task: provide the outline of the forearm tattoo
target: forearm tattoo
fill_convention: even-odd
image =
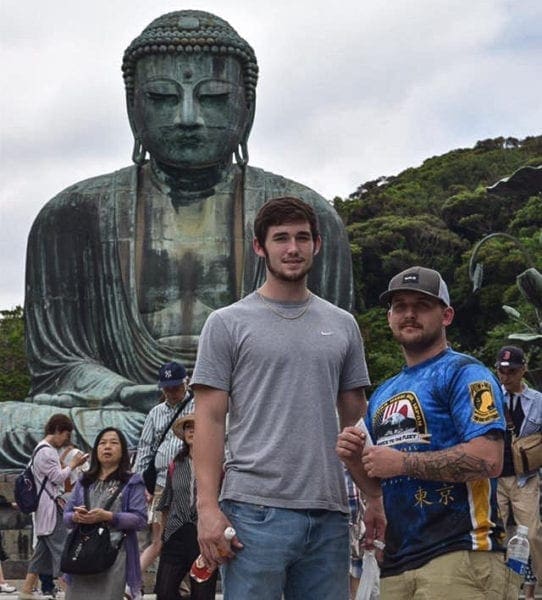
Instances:
[[[406,475],[417,478],[435,481],[466,482],[493,477],[493,471],[496,465],[485,458],[467,453],[465,444],[460,444],[451,448],[439,451],[404,453],[404,466]],[[493,441],[503,439],[501,435],[490,432],[484,438]]]

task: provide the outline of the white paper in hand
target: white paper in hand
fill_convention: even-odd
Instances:
[[[355,427],[356,427],[362,431],[366,436],[365,443],[365,447],[369,447],[373,446],[373,443],[364,421],[363,417],[356,423]]]

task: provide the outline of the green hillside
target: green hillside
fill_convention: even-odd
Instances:
[[[528,325],[536,326],[537,320],[533,308],[523,298],[515,283],[515,277],[531,265],[542,271],[542,187],[528,193],[523,190],[497,194],[485,189],[503,178],[508,177],[521,167],[542,165],[542,135],[524,139],[502,138],[480,141],[472,148],[455,150],[427,160],[418,168],[410,168],[395,176],[385,177],[364,183],[347,199],[336,198],[333,203],[346,224],[352,248],[358,318],[366,341],[370,372],[375,383],[397,370],[402,363],[402,357],[388,332],[384,310],[378,306],[378,297],[394,274],[411,265],[418,264],[438,269],[448,282],[457,317],[449,331],[450,340],[455,348],[472,353],[491,365],[498,347],[507,341],[507,334],[524,330],[524,325],[510,320],[501,307],[503,303],[517,308]],[[504,232],[517,238],[532,258],[533,264],[528,264],[524,255],[512,242],[499,237],[483,243],[478,257],[484,264],[483,287],[474,295],[468,273],[468,266],[474,244],[492,232]],[[531,367],[540,366],[540,347],[530,345]]]

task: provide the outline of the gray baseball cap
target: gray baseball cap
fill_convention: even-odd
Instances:
[[[447,306],[450,306],[450,301],[448,289],[446,284],[439,273],[435,270],[419,266],[413,266],[395,275],[390,281],[388,286],[388,290],[380,295],[380,302],[385,305],[388,305],[394,292],[401,291],[415,291],[426,294],[438,299]]]

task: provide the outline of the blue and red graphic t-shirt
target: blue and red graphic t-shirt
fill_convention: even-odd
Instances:
[[[409,452],[438,451],[466,442],[494,430],[505,430],[502,392],[499,384],[491,372],[482,364],[470,356],[447,349],[435,357],[412,367],[406,367],[396,376],[383,383],[371,396],[366,423],[375,444]],[[384,503],[388,521],[382,576],[393,575],[422,566],[436,556],[456,550],[503,551],[504,531],[498,513],[496,497],[496,480],[487,479],[463,483],[424,480],[402,476],[382,480]]]

